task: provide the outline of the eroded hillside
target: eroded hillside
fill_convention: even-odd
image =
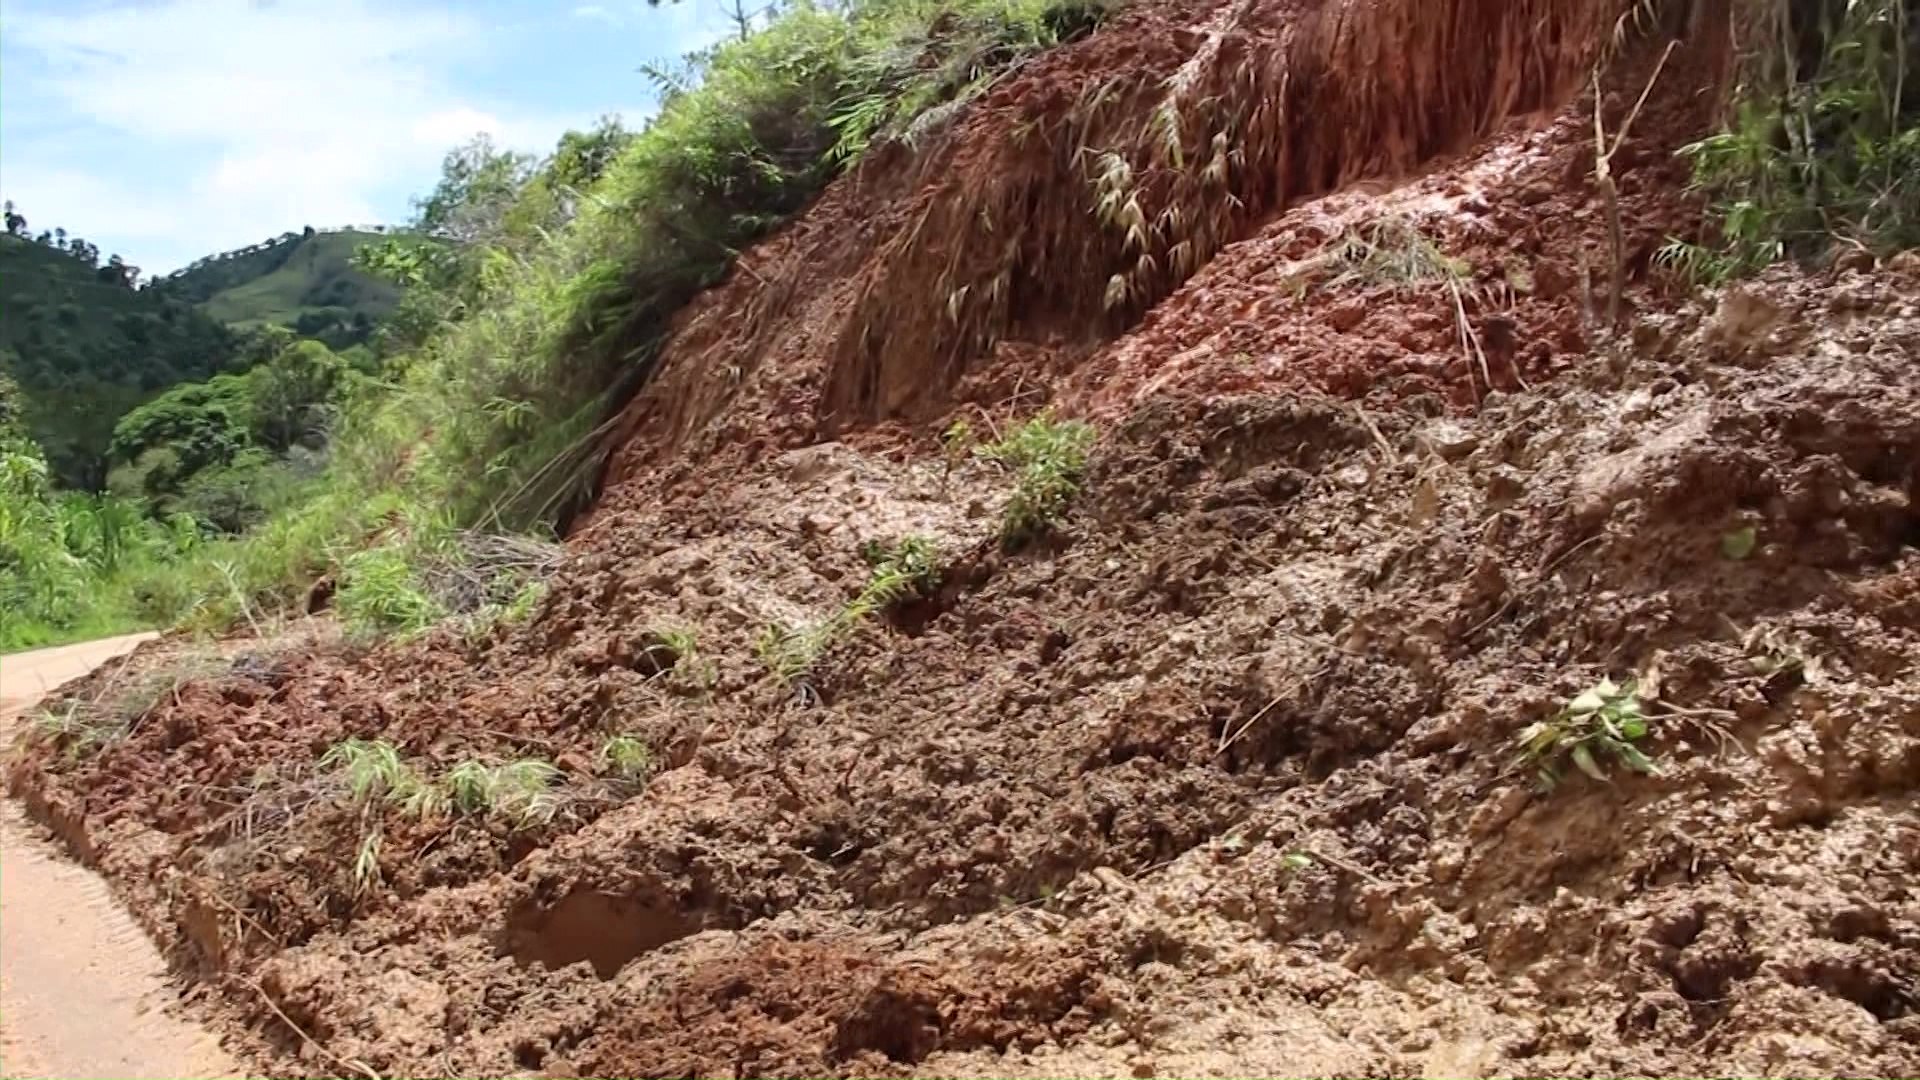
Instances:
[[[1908,1074],[1920,1068],[1916,786],[1920,779],[1920,267],[1859,257],[1699,295],[1653,265],[1656,249],[1700,214],[1671,151],[1707,129],[1731,60],[1724,5],[1672,5],[1651,24],[1615,3],[1145,3],[1006,75],[923,149],[883,148],[692,303],[621,422],[604,492],[527,621],[368,647],[316,636],[236,645],[221,659],[168,642],[82,686],[15,764],[14,790],[126,895],[236,1040],[275,1075],[1327,1075]],[[1609,326],[1615,245],[1594,170],[1595,66],[1601,128],[1616,134],[1621,310]],[[97,743],[88,724],[138,697],[123,736]]]

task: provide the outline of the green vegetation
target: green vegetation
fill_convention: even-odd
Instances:
[[[556,545],[529,539],[473,533],[449,528],[440,520],[410,520],[381,542],[346,554],[340,567],[337,606],[349,632],[361,636],[416,636],[452,615],[462,618],[462,630],[470,640],[483,636],[495,626],[525,620],[544,594],[544,580],[557,565],[560,553]]]
[[[632,784],[644,783],[651,774],[653,767],[652,753],[646,743],[637,737],[629,735],[617,735],[610,738],[603,747],[601,754],[601,762],[607,774],[621,781]]]
[[[459,813],[478,816],[497,815],[524,828],[550,821],[559,808],[559,801],[551,787],[561,774],[553,764],[537,759],[522,759],[497,765],[468,760],[455,766],[446,776],[445,783],[452,808]]]
[[[122,671],[108,677],[92,696],[71,698],[54,707],[41,710],[34,722],[38,736],[51,739],[71,758],[81,758],[126,737],[145,714],[190,681],[215,675],[227,665],[212,653],[188,652],[155,666],[129,673]]]
[[[1659,253],[1660,260],[1698,281],[1719,282],[1784,259],[1819,256],[1837,247],[1883,254],[1920,245],[1920,79],[1909,67],[1920,52],[1920,20],[1906,0],[1806,0],[1764,8],[1746,57],[1731,119],[1725,130],[1686,148],[1697,188],[1709,196],[1716,235],[1702,245],[1673,240]]]
[[[679,306],[727,272],[740,247],[786,219],[871,146],[926,139],[1011,65],[1099,20],[1101,6],[1040,0],[867,0],[831,10],[796,5],[752,32],[675,63],[646,68],[661,88],[661,111],[638,133],[610,121],[563,137],[551,155],[537,160],[477,140],[448,155],[439,186],[419,202],[412,227],[363,242],[353,264],[401,293],[362,356],[257,331],[255,342],[141,384],[96,433],[88,480],[99,485],[112,465],[113,490],[160,516],[191,514],[230,536],[208,536],[137,583],[137,607],[146,617],[213,628],[268,616],[305,601],[309,587],[326,576],[349,623],[366,632],[410,634],[446,617],[505,616],[531,608],[538,573],[496,574],[457,554],[487,535],[538,534],[561,524],[590,497],[604,449],[599,428],[649,372],[652,358]],[[214,325],[187,305],[198,303],[244,324],[283,321],[296,310],[368,303],[358,284],[333,297],[312,291],[341,280],[338,236],[293,236],[201,263],[147,291],[177,316]]]
[[[319,763],[323,770],[335,769],[342,773],[350,801],[363,805],[379,802],[404,802],[420,785],[419,779],[402,758],[397,747],[386,741],[349,738],[329,749]]]
[[[872,542],[863,549],[863,556],[873,568],[870,578],[852,606],[860,617],[885,609],[912,595],[925,595],[937,588],[941,577],[937,546],[929,537],[911,533],[889,548]]]
[[[1516,766],[1532,768],[1543,791],[1558,786],[1568,762],[1595,780],[1606,781],[1605,763],[1614,763],[1643,774],[1657,774],[1658,767],[1636,744],[1650,733],[1635,682],[1617,684],[1608,678],[1572,699],[1550,719],[1529,725],[1515,738],[1519,754]]]
[[[393,310],[399,299],[399,288],[355,266],[354,255],[363,244],[379,241],[378,234],[350,231],[283,236],[256,253],[187,269],[163,281],[159,288],[196,302],[213,318],[237,328],[284,327],[305,338],[317,339],[335,350],[368,340],[377,322]]]
[[[343,582],[336,597],[339,611],[350,631],[365,635],[393,634],[403,637],[418,635],[445,616],[445,610],[419,586],[405,548],[388,545],[358,552],[348,556],[342,569]]]
[[[108,489],[124,498],[142,501],[161,517],[184,512],[222,532],[242,533],[296,500],[304,485],[317,478],[331,420],[343,401],[370,384],[366,375],[316,341],[292,341],[285,335],[263,337],[254,343],[270,355],[243,374],[221,374],[207,381],[182,383],[125,414],[116,425],[109,449]]]
[[[239,350],[236,335],[188,304],[150,288],[134,289],[123,272],[95,265],[98,251],[80,240],[62,241],[64,248],[7,233],[0,240],[0,373],[9,374],[19,384],[23,426],[42,448],[55,480],[69,489],[97,490],[105,480],[107,447],[118,417],[156,392],[175,383],[205,379],[225,369]]]
[[[154,520],[138,505],[119,498],[56,490],[48,464],[18,425],[18,391],[0,374],[0,652],[39,646],[81,637],[103,636],[133,628],[153,618],[145,585],[169,565],[196,549],[200,541],[197,525],[186,519]]]
[[[981,446],[977,453],[1016,471],[1016,487],[1003,515],[1002,540],[1008,547],[1018,546],[1048,531],[1077,492],[1095,436],[1093,428],[1082,421],[1056,421],[1049,412],[1042,412],[995,442]]]
[[[553,764],[537,759],[522,759],[500,764],[471,759],[457,764],[437,781],[421,777],[390,741],[349,738],[330,748],[320,760],[320,769],[338,775],[348,802],[368,811],[385,803],[413,817],[428,817],[450,812],[475,816],[496,816],[523,828],[550,821],[561,805],[554,786],[562,774]],[[378,826],[367,833],[375,838],[373,859],[377,864]],[[356,869],[356,879],[365,876]]]
[[[789,683],[802,681],[825,651],[872,615],[885,610],[912,595],[924,595],[937,587],[941,576],[937,548],[929,538],[910,534],[891,547],[875,544],[866,545],[862,552],[874,568],[859,594],[829,618],[796,629],[776,623],[765,626],[755,645],[756,658],[773,674]]]

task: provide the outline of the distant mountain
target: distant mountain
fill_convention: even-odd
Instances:
[[[375,323],[392,309],[399,297],[398,289],[351,266],[351,256],[360,245],[380,238],[378,233],[363,230],[290,232],[255,246],[203,259],[157,282],[156,289],[199,306],[215,319],[243,330],[268,325],[286,326],[302,336],[318,339],[337,349],[365,340]]]
[[[0,368],[19,382],[26,428],[42,446],[60,481],[71,487],[97,487],[104,481],[107,449],[116,420],[126,411],[173,384],[205,379],[231,365],[241,344],[235,332],[192,303],[158,288],[131,288],[136,269],[122,266],[117,257],[101,266],[97,249],[81,240],[43,234],[43,242],[10,232],[0,235]]]

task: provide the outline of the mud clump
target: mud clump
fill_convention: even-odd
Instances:
[[[699,931],[699,926],[666,903],[643,903],[628,897],[596,891],[575,891],[543,910],[528,902],[514,912],[503,935],[505,949],[521,964],[537,963],[556,970],[578,962],[588,962],[602,979],[611,978],[633,958]]]
[[[914,391],[843,351],[867,286],[923,258],[884,239],[911,214],[950,214],[951,178],[924,169],[989,153],[984,135],[1137,65],[1154,85],[1198,57],[1301,56],[1303,34],[1333,34],[1345,4],[1148,5],[1006,80],[973,109],[944,158],[851,176],[696,304],[629,414],[620,465],[535,617],[475,645],[448,632],[366,650],[335,643],[194,678],[97,751],[45,738],[26,750],[12,781],[125,891],[242,1043],[276,1074],[689,1076],[1910,1074],[1920,1068],[1920,900],[1914,896],[1920,775],[1920,317],[1903,271],[1775,272],[1733,294],[1689,297],[1651,273],[1645,249],[1684,218],[1686,196],[1660,152],[1699,131],[1699,86],[1662,83],[1619,170],[1631,241],[1627,326],[1595,325],[1575,268],[1602,252],[1603,215],[1588,184],[1592,106],[1569,81],[1491,61],[1468,117],[1374,130],[1391,183],[1345,152],[1320,169],[1237,178],[1284,188],[1141,312],[1078,331],[1093,255],[1054,290],[1013,286],[997,342],[901,352]],[[315,763],[343,738],[385,739],[423,775],[472,759],[553,762],[556,812],[532,821],[354,807]],[[1013,476],[932,437],[960,418],[989,440],[1046,404],[1097,420],[1102,435],[1069,509],[1019,552],[999,544]],[[1514,739],[1606,679],[1632,685],[1653,770],[1563,768],[1547,788]],[[862,555],[914,536],[936,553],[939,587],[897,608],[861,611],[876,569]],[[647,748],[645,774],[613,785],[602,762],[614,736]],[[1603,47],[1571,30],[1541,47],[1578,67]],[[1647,65],[1629,49],[1604,93],[1637,95]],[[1429,5],[1370,4],[1366,18],[1426,26]],[[1381,243],[1404,243],[1418,274],[1378,277]],[[1083,184],[1039,155],[1012,184]],[[1488,5],[1460,4],[1460,28],[1505,27]],[[767,644],[805,641],[803,664]],[[886,418],[940,414],[923,431]]]

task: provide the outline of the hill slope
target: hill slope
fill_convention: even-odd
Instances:
[[[94,487],[105,478],[104,454],[117,416],[169,385],[205,379],[225,367],[237,346],[232,332],[190,303],[153,288],[136,290],[102,280],[97,270],[57,249],[11,235],[0,235],[0,361],[24,392],[26,428],[45,449],[50,465],[67,486]]]
[[[352,267],[350,259],[359,245],[378,238],[373,232],[319,232],[309,236],[288,234],[252,250],[213,257],[163,281],[163,289],[199,305],[215,319],[242,328],[269,325],[287,326],[303,336],[319,338],[335,348],[365,337],[372,324],[394,307],[399,292],[392,286]]]

